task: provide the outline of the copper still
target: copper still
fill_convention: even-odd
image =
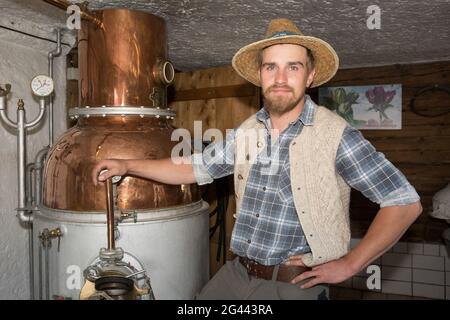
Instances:
[[[78,39],[79,69],[79,107],[69,110],[69,116],[78,122],[58,139],[48,153],[43,178],[42,202],[34,217],[34,256],[39,266],[35,272],[36,297],[49,299],[53,297],[76,299],[108,298],[117,299],[139,298],[144,299],[191,299],[207,281],[209,274],[209,225],[208,204],[201,200],[197,185],[167,185],[146,179],[130,176],[121,177],[105,191],[105,185],[94,186],[91,175],[94,164],[103,159],[155,159],[168,158],[178,141],[170,141],[174,128],[170,123],[176,114],[167,107],[167,87],[174,79],[174,67],[167,61],[166,30],[164,20],[149,13],[119,9],[108,9],[85,13]],[[68,4],[64,1],[58,0],[57,3]],[[128,279],[133,279],[133,287]]]
[[[100,23],[93,23],[89,20],[82,20],[82,26],[79,32],[78,47],[80,77],[79,82],[79,108],[72,109],[68,115],[79,120],[77,124],[61,136],[50,151],[44,172],[43,204],[49,208],[72,211],[78,213],[97,211],[105,211],[105,193],[103,186],[95,186],[91,181],[91,172],[95,163],[103,159],[157,159],[169,157],[173,146],[178,143],[170,140],[173,129],[169,121],[176,115],[167,107],[166,88],[173,80],[175,70],[167,60],[166,31],[164,20],[149,13],[119,9],[109,9],[91,13]],[[116,204],[118,209],[149,209],[170,207],[188,204],[200,200],[197,185],[167,185],[140,178],[127,176],[117,186]]]

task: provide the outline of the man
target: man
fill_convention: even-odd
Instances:
[[[332,78],[338,69],[338,58],[332,47],[322,40],[302,34],[292,22],[286,19],[276,19],[271,21],[265,38],[240,49],[233,58],[233,67],[244,78],[262,88],[264,107],[228,135],[224,148],[218,148],[219,143],[210,144],[202,154],[195,154],[192,164],[175,165],[170,159],[152,160],[102,161],[93,170],[94,184],[101,169],[110,170],[97,178],[101,181],[113,175],[132,174],[171,184],[197,183],[203,184],[212,182],[214,178],[234,174],[237,213],[230,248],[238,257],[221,268],[197,296],[198,299],[328,299],[328,284],[342,282],[359,272],[394,245],[422,211],[417,193],[402,174],[355,129],[351,127],[341,118],[325,108],[316,105],[305,93],[306,88],[320,85]],[[356,247],[350,251],[349,201],[350,186],[360,191],[367,197],[381,206],[366,235]]]

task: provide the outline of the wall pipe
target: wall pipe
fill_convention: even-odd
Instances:
[[[33,225],[31,222],[28,226],[28,230],[29,260],[29,277],[30,295],[30,299],[33,300],[35,299],[34,290],[34,265],[33,252],[34,248],[33,241]],[[34,204],[34,191],[33,193],[34,180],[33,179],[35,171],[35,167],[34,163],[29,163],[26,167],[26,185],[27,189],[26,196],[26,207],[31,209]]]
[[[35,164],[33,163],[28,163],[26,167],[26,186],[27,190],[26,191],[26,204],[27,208],[32,207],[34,204],[34,187],[35,185],[34,180]]]
[[[48,53],[48,69],[49,75],[53,80],[53,63],[54,57],[56,57],[60,55],[62,51],[61,44],[61,30],[57,28],[57,45],[56,49]],[[53,117],[53,103],[54,93],[52,93],[49,98],[49,109],[48,113],[49,117],[49,144],[50,148],[53,144],[54,140]]]
[[[30,294],[30,298],[34,300],[34,272],[33,249],[33,244],[32,211],[29,206],[30,202],[32,202],[32,196],[28,195],[28,200],[26,187],[31,185],[33,177],[27,178],[27,173],[36,167],[34,165],[26,166],[26,131],[38,124],[42,119],[45,113],[45,98],[40,98],[39,103],[40,107],[38,116],[32,121],[27,124],[25,117],[25,111],[23,99],[19,99],[17,113],[17,119],[15,123],[10,120],[6,112],[6,98],[10,91],[11,87],[8,83],[4,90],[0,85],[0,118],[10,127],[16,129],[18,133],[17,138],[17,153],[18,159],[17,163],[18,177],[18,202],[17,215],[21,223],[27,223],[29,242],[29,262]]]
[[[42,203],[42,170],[44,166],[45,159],[47,155],[50,148],[49,146],[46,146],[37,153],[35,157],[34,166],[35,175],[34,200],[34,207],[37,211],[37,207]]]

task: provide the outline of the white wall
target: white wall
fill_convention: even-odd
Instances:
[[[0,299],[29,299],[28,248],[28,235],[27,230],[20,226],[15,211],[17,204],[17,168],[16,135],[14,131],[8,130],[2,121],[0,127]],[[0,84],[11,83],[12,89],[7,104],[8,111],[11,120],[15,121],[18,98],[24,99],[27,118],[29,121],[35,118],[38,112],[38,101],[31,95],[30,80],[37,74],[47,74],[48,70],[47,57],[47,50],[54,48],[54,44],[44,41],[38,46],[30,45],[36,43],[36,39],[30,38],[29,36],[13,35],[4,36],[4,31],[0,32],[0,58]],[[55,97],[54,104],[54,118],[55,138],[61,135],[66,129],[65,97],[66,85],[65,57],[63,55],[54,60]],[[46,114],[43,125],[37,130],[33,130],[28,136],[27,162],[31,162],[39,150],[48,144],[48,119]]]

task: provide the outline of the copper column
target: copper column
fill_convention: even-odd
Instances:
[[[167,106],[166,89],[173,79],[174,73],[172,65],[167,61],[166,26],[164,20],[149,13],[122,9],[107,9],[91,12],[102,24],[94,23],[90,20],[82,20],[78,40],[79,68],[79,107],[69,110],[69,116],[78,120],[77,124],[62,135],[50,150],[45,170],[45,180],[43,190],[43,205],[50,208],[70,211],[76,213],[102,212],[106,211],[105,186],[94,186],[91,180],[91,172],[96,163],[103,159],[159,159],[171,157],[172,149],[180,142],[170,140],[174,129],[171,124],[174,114]],[[148,210],[186,205],[201,200],[197,185],[168,185],[145,179],[126,175],[117,185],[115,199],[117,210]]]
[[[115,249],[115,241],[114,228],[115,224],[114,215],[114,206],[113,191],[113,187],[112,178],[110,178],[105,182],[106,196],[107,219],[107,228],[108,246],[108,250],[112,250]]]

